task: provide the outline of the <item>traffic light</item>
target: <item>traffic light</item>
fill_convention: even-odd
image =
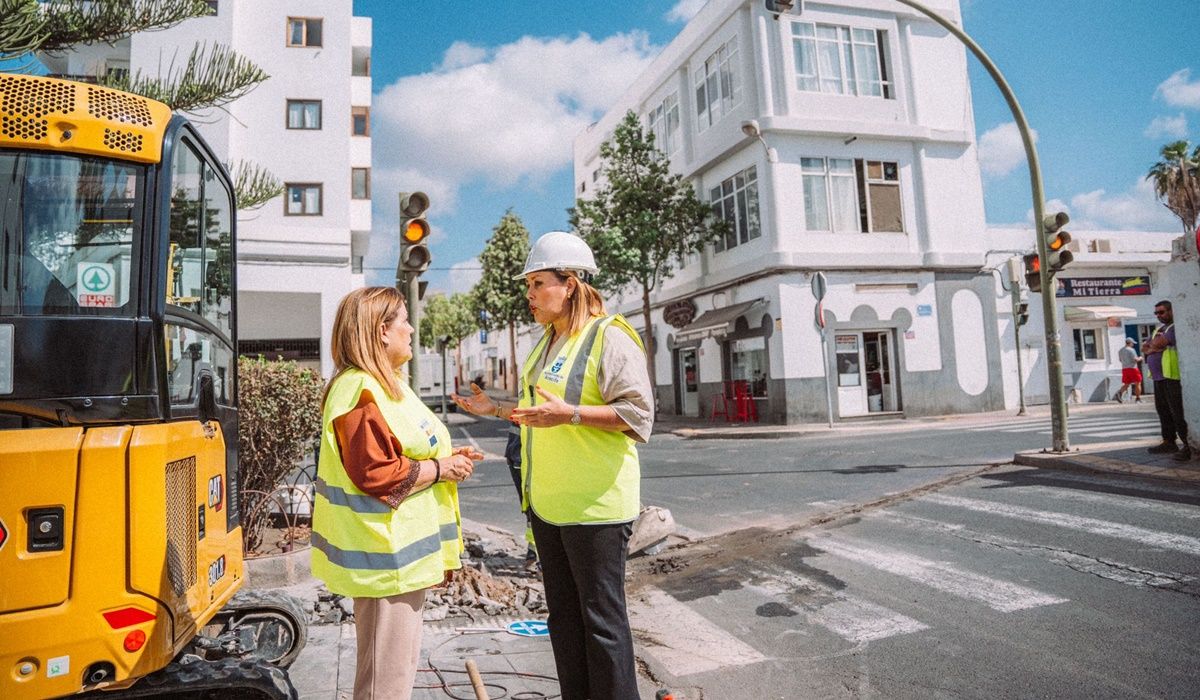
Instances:
[[[1025,325],[1029,319],[1029,304],[1026,302],[1019,302],[1016,307],[1015,314],[1016,323],[1018,327]]]
[[[420,274],[430,266],[431,254],[425,241],[431,230],[425,218],[425,213],[429,206],[428,197],[422,192],[400,192],[400,240],[401,244],[398,274]]]
[[[1064,211],[1048,215],[1043,220],[1043,229],[1046,246],[1046,260],[1048,275],[1053,276],[1073,260],[1073,254],[1067,247],[1071,240],[1071,235],[1062,228],[1069,222],[1069,217]]]
[[[1030,291],[1036,293],[1041,292],[1040,259],[1036,252],[1024,255],[1023,257],[1026,285]]]

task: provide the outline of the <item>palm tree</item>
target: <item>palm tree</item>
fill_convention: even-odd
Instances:
[[[1151,167],[1145,179],[1152,180],[1156,195],[1173,214],[1180,218],[1186,234],[1197,230],[1197,223],[1200,218],[1200,144],[1189,152],[1190,143],[1184,139],[1165,145],[1161,150],[1162,159]]]

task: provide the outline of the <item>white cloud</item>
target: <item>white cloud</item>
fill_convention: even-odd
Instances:
[[[394,259],[397,245],[394,232],[398,223],[397,191],[421,189],[431,196],[431,219],[454,212],[463,184],[479,183],[502,188],[524,183],[539,183],[572,163],[574,137],[603,114],[624,91],[632,77],[641,73],[658,50],[644,32],[631,32],[597,40],[585,34],[572,38],[524,37],[512,43],[488,48],[461,42],[449,46],[437,68],[427,73],[404,76],[375,95],[372,110],[374,223],[371,259]]]
[[[1194,81],[1189,81],[1191,70],[1187,69],[1181,69],[1170,76],[1156,88],[1155,97],[1162,99],[1167,105],[1195,109],[1200,109],[1200,80]]]
[[[1186,117],[1182,112],[1175,116],[1160,116],[1153,119],[1143,132],[1147,138],[1183,138],[1187,136],[1188,130],[1188,125]]]
[[[668,21],[675,22],[686,22],[692,19],[702,8],[707,2],[707,0],[679,0],[664,16]]]
[[[1067,228],[1077,230],[1120,230],[1173,232],[1180,229],[1180,221],[1156,199],[1151,181],[1140,178],[1124,192],[1109,194],[1106,190],[1100,189],[1071,196],[1069,203],[1057,199],[1047,202],[1045,212],[1066,211],[1072,219]],[[1033,211],[1028,209],[1026,227],[1033,224]]]
[[[482,272],[478,258],[476,257],[468,260],[453,264],[448,272],[447,285],[449,294],[469,292],[481,278]]]
[[[1004,177],[1026,162],[1026,156],[1019,130],[1014,122],[1007,122],[997,126],[981,135],[978,140],[978,150],[981,169],[985,176],[995,178]],[[1033,142],[1037,142],[1038,136],[1036,131],[1031,131]]]

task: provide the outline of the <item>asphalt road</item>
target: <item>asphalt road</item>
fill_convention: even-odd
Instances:
[[[1163,482],[996,466],[1009,461],[1015,451],[1046,446],[1048,423],[992,418],[983,421],[915,422],[900,429],[847,431],[776,440],[685,440],[661,434],[641,449],[644,503],[668,507],[692,544],[631,562],[631,610],[644,670],[685,698],[924,697],[1194,697],[1200,677],[1200,488]],[[461,492],[466,517],[518,531],[524,526],[505,464],[488,460]],[[1072,418],[1072,442],[1154,436],[1152,408],[1126,405]],[[455,439],[470,435],[487,453],[502,454],[504,424],[487,421],[456,428]]]

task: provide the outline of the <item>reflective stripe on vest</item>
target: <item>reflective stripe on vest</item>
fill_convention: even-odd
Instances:
[[[1164,379],[1181,380],[1179,365],[1177,348],[1174,346],[1166,346],[1161,353],[1161,371]],[[1169,324],[1161,327],[1161,332],[1165,334],[1174,324]],[[1156,328],[1153,332],[1151,338],[1152,339],[1159,334],[1160,329]]]
[[[346,473],[337,444],[332,420],[355,407],[363,390],[369,390],[407,458],[420,459],[450,455],[450,433],[405,383],[401,383],[402,400],[393,400],[368,373],[352,369],[338,376],[329,390],[323,413],[323,428],[312,523],[312,572],[333,592],[350,597],[384,597],[417,590],[439,583],[446,569],[459,568],[463,549],[456,485],[448,481],[411,493],[396,509],[357,488]]]
[[[626,522],[636,518],[640,504],[640,469],[634,441],[622,432],[567,424],[548,428],[521,427],[524,456],[522,462],[523,506],[531,507],[541,520],[557,525]],[[540,373],[533,375],[549,343],[550,328],[537,344],[526,363],[522,375],[521,407],[535,406],[539,398],[535,386],[573,405],[604,405],[598,378],[604,331],[611,325],[617,325],[641,346],[641,340],[625,319],[617,315],[593,319],[579,332],[568,338],[555,356],[548,358]]]

